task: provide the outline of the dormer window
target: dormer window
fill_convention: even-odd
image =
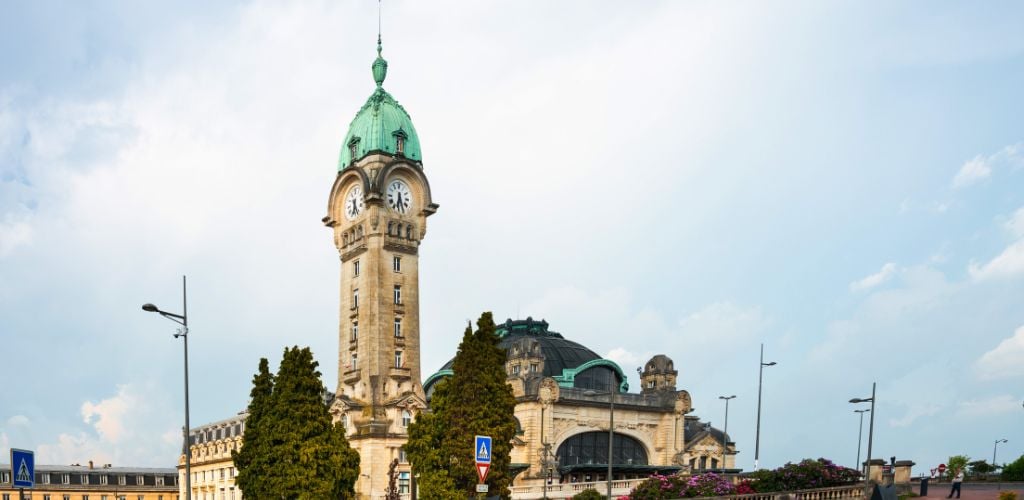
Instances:
[[[357,152],[357,148],[360,141],[360,137],[354,136],[348,143],[347,145],[349,149],[350,157],[352,162],[356,161]]]
[[[404,155],[404,148],[406,140],[408,136],[405,131],[400,128],[392,133],[395,138],[395,150],[397,155]]]

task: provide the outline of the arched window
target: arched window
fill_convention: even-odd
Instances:
[[[356,239],[361,239],[363,236],[363,229],[361,225],[356,227]]]
[[[406,239],[412,239],[412,227],[411,225],[407,225],[406,228],[406,233],[405,235]]]
[[[621,382],[617,373],[611,367],[598,365],[587,369],[575,375],[573,385],[577,388],[608,392],[614,388],[615,392],[619,392],[619,386]]]
[[[608,464],[608,432],[597,431],[578,434],[566,439],[559,447],[556,455],[560,457],[560,466],[594,464]],[[615,434],[613,446],[613,464],[632,465],[647,465],[647,455],[645,446],[633,437],[621,434]]]
[[[387,235],[390,236],[392,235],[394,223],[392,222],[388,222],[387,229]]]
[[[402,427],[405,428],[409,426],[412,420],[412,413],[407,410],[403,410],[402,413]]]

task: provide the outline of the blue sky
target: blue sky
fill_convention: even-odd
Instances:
[[[752,467],[759,346],[779,365],[766,371],[760,460],[767,467],[818,455],[851,465],[856,455],[857,417],[848,401],[878,387],[875,456],[913,459],[921,472],[956,453],[989,459],[994,439],[1007,438],[999,462],[1024,454],[1024,99],[1024,9],[1017,3],[705,3],[391,2],[384,6],[384,54],[391,66],[386,86],[414,117],[438,210],[420,253],[424,377],[452,356],[466,320],[491,309],[497,317],[545,317],[553,329],[619,361],[629,373],[656,352],[673,357],[700,416],[720,426],[724,409],[717,396],[735,394],[728,423],[744,468]],[[175,463],[181,424],[181,349],[172,324],[138,309],[144,301],[177,311],[182,273],[190,277],[192,423],[224,419],[242,409],[260,356],[277,360],[285,345],[311,345],[329,386],[336,382],[338,260],[329,231],[320,225],[347,123],[372,90],[376,2],[220,3],[20,2],[5,4],[0,21],[0,333],[10,388],[0,398],[0,447],[36,448],[43,463],[95,462],[169,466]]]

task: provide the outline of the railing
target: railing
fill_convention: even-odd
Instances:
[[[795,500],[835,500],[864,498],[864,490],[862,484],[847,486],[783,492],[761,493],[742,495],[736,495],[716,498],[735,500],[780,500],[784,499]],[[587,489],[593,489],[603,494],[607,491],[607,482],[585,482],[554,484],[547,486],[547,498],[554,499],[567,499]],[[516,486],[511,488],[511,498],[518,500],[534,500],[544,498],[543,486]],[[612,493],[613,497],[628,495],[635,487],[647,479],[612,480]]]

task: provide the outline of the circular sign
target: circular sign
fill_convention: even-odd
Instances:
[[[946,468],[946,465],[944,464],[940,464],[938,467],[940,473],[944,472]]]

